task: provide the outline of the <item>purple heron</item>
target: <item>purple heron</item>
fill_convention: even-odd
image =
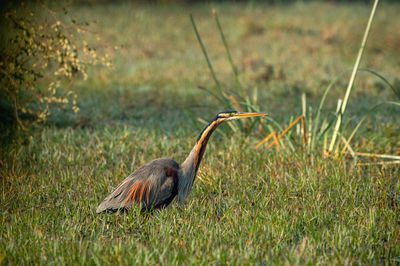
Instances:
[[[268,114],[262,113],[240,113],[236,111],[222,111],[206,126],[200,134],[193,148],[181,166],[174,160],[167,158],[162,158],[156,159],[144,165],[131,174],[120,184],[116,187],[114,191],[101,202],[97,209],[97,213],[108,211],[114,212],[119,210],[126,211],[136,204],[144,211],[154,209],[163,208],[169,205],[174,198],[178,195],[178,201],[183,205],[190,192],[201,161],[205,151],[209,138],[216,128],[224,122],[236,119],[251,117],[265,116]]]

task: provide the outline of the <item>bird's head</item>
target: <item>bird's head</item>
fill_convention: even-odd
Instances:
[[[237,111],[233,110],[230,110],[226,111],[222,111],[218,113],[215,120],[217,120],[221,122],[222,123],[228,121],[242,118],[255,117],[263,116],[267,116],[269,114],[263,113],[251,112],[241,113]]]

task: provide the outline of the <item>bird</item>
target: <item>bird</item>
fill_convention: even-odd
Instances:
[[[219,112],[216,116],[203,130],[198,137],[194,146],[185,160],[180,166],[175,160],[167,158],[161,158],[153,160],[137,169],[117,186],[98,206],[96,213],[121,211],[123,212],[127,211],[133,207],[138,206],[142,212],[165,208],[171,203],[173,199],[177,196],[179,203],[183,206],[192,188],[199,166],[204,154],[209,138],[218,126],[227,121],[243,118],[265,116],[268,114],[264,113],[259,113],[253,112],[243,113],[233,110]]]

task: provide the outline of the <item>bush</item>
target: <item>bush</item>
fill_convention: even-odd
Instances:
[[[79,109],[76,104],[77,96],[71,86],[74,77],[87,78],[87,67],[100,63],[109,66],[110,62],[108,55],[98,56],[95,50],[89,46],[82,36],[86,31],[82,24],[68,17],[68,13],[65,8],[57,12],[50,9],[45,5],[41,3],[39,5],[27,6],[23,4],[17,8],[6,8],[3,14],[2,23],[2,31],[3,39],[1,44],[0,65],[0,79],[1,87],[0,94],[1,128],[3,132],[12,132],[12,129],[25,130],[34,125],[41,125],[50,114],[52,106],[56,106],[72,108],[77,113]],[[69,23],[59,20],[61,16],[70,22]]]

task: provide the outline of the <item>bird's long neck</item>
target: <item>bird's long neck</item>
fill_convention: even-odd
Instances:
[[[200,134],[195,145],[181,166],[181,174],[179,179],[178,198],[181,203],[183,204],[191,189],[201,161],[203,156],[209,139],[211,135],[214,131],[222,122],[217,120],[213,120],[208,126],[206,126]]]

